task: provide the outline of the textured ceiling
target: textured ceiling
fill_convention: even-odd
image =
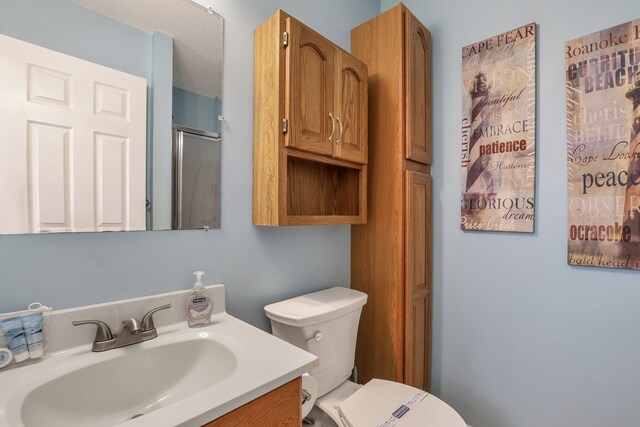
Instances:
[[[71,0],[75,3],[123,23],[149,33],[158,31],[174,37],[174,61],[173,70],[174,86],[213,98],[221,95],[223,50],[223,18],[216,14],[210,14],[202,7],[188,0]]]

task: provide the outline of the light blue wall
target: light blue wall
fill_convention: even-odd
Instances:
[[[148,146],[148,157],[153,160],[146,165],[151,165],[151,180],[147,182],[147,195],[151,189],[150,199],[152,208],[149,213],[147,229],[162,230],[171,229],[172,179],[172,133],[171,124],[172,120],[173,74],[173,38],[160,32],[154,32],[152,38],[152,81],[153,89],[150,103],[153,107],[150,117],[151,136],[153,143]]]
[[[564,49],[565,41],[640,17],[639,0],[587,0],[535,1],[408,0],[404,2],[431,31],[433,46],[433,100],[434,306],[432,390],[456,408],[473,427],[591,427],[640,425],[640,309],[640,273],[567,266],[567,200]],[[534,21],[538,23],[538,117],[536,234],[530,235],[466,232],[460,230],[460,191],[461,47]],[[395,2],[383,1],[383,9]]]
[[[213,98],[208,97],[173,86],[173,124],[180,125],[200,130],[218,133],[220,132],[220,124],[218,117],[221,113],[221,100],[219,97]]]
[[[330,226],[279,228],[253,227],[252,219],[253,30],[279,8],[283,8],[348,50],[351,28],[371,18],[379,12],[379,3],[371,0],[328,0],[323,2],[291,0],[265,1],[236,0],[216,3],[219,13],[225,17],[225,59],[223,88],[226,120],[223,127],[222,188],[222,229],[209,231],[177,231],[15,236],[0,236],[0,311],[19,309],[36,300],[61,308],[188,288],[194,283],[190,272],[200,269],[207,271],[206,283],[226,283],[228,293],[228,308],[231,313],[260,327],[269,328],[262,306],[277,300],[338,284],[343,285],[349,282],[349,226]],[[53,8],[48,16],[55,19],[58,12]]]
[[[390,8],[398,3],[398,1],[396,0],[380,0],[381,8],[381,12],[383,12]]]

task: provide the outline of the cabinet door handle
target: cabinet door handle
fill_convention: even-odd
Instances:
[[[344,127],[342,122],[339,117],[336,117],[336,121],[337,121],[340,127],[340,131],[339,135],[336,140],[336,144],[339,145],[340,143],[341,138],[343,137]]]
[[[328,138],[329,142],[332,142],[332,139],[335,132],[335,120],[331,112],[328,115],[331,120],[332,126],[331,134],[330,134]]]

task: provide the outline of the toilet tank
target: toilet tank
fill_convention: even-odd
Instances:
[[[319,357],[319,366],[309,372],[318,382],[318,398],[337,387],[350,377],[354,364],[356,341],[359,320],[362,309],[367,300],[367,295],[358,291],[342,287],[335,287],[326,290],[304,295],[266,306],[265,311],[271,322],[272,330],[274,335]]]

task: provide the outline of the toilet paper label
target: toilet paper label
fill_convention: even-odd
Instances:
[[[411,410],[412,406],[424,400],[429,393],[422,391],[417,393],[410,399],[395,410],[387,420],[381,423],[376,427],[392,427],[396,425],[401,419],[404,416]]]
[[[394,417],[399,419],[404,415],[411,409],[404,405],[401,406],[401,407],[396,410],[393,414]]]

